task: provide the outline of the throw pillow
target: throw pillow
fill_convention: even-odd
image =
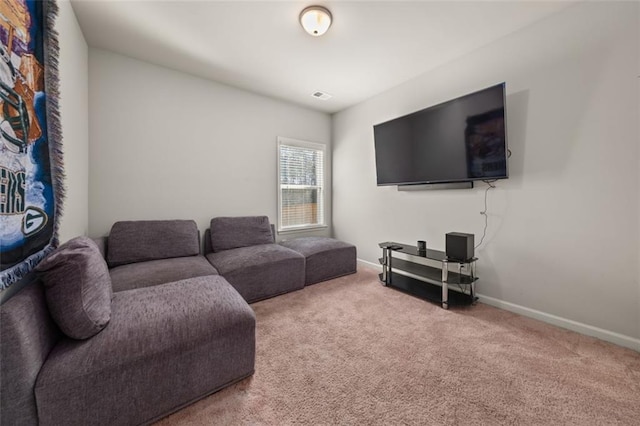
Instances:
[[[94,241],[86,237],[77,237],[62,245],[43,260],[35,269],[44,285],[47,304],[52,317],[62,331],[68,336],[75,339],[86,339],[95,335],[107,325],[111,316],[111,306],[112,290],[110,277],[106,263]]]

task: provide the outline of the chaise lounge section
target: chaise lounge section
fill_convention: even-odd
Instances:
[[[63,337],[54,345],[34,383],[39,425],[85,425],[90,418],[91,424],[108,425],[131,425],[148,423],[254,373],[255,343],[255,317],[253,312],[226,281],[218,276],[206,276],[150,287],[118,292],[113,295],[111,323],[100,333],[84,342]]]

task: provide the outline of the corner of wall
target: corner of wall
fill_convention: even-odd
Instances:
[[[56,25],[59,36],[60,53],[59,62],[60,88],[60,110],[62,130],[64,163],[66,177],[65,184],[66,195],[63,212],[61,218],[59,235],[61,243],[78,235],[86,235],[88,230],[88,204],[89,154],[88,73],[88,46],[69,1],[64,0],[59,2],[59,13]]]

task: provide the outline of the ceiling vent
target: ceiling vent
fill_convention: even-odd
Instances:
[[[333,96],[325,92],[317,91],[312,94],[313,98],[314,97],[321,100],[327,100],[331,98]]]

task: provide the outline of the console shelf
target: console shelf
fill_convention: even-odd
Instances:
[[[478,299],[475,295],[475,281],[478,279],[475,274],[475,266],[476,258],[461,260],[449,259],[444,252],[430,249],[420,253],[417,247],[395,242],[385,242],[378,245],[383,249],[383,257],[378,260],[383,266],[383,271],[379,276],[384,285],[427,300],[440,303],[445,310],[451,305],[466,305],[474,303]],[[439,263],[440,267],[430,266],[417,262],[418,258],[423,258]],[[407,256],[410,260],[406,260],[393,257],[393,252],[401,253]],[[456,285],[461,291],[448,292],[451,284]],[[395,272],[392,269],[413,275],[414,277]],[[449,271],[451,264],[458,271]]]

